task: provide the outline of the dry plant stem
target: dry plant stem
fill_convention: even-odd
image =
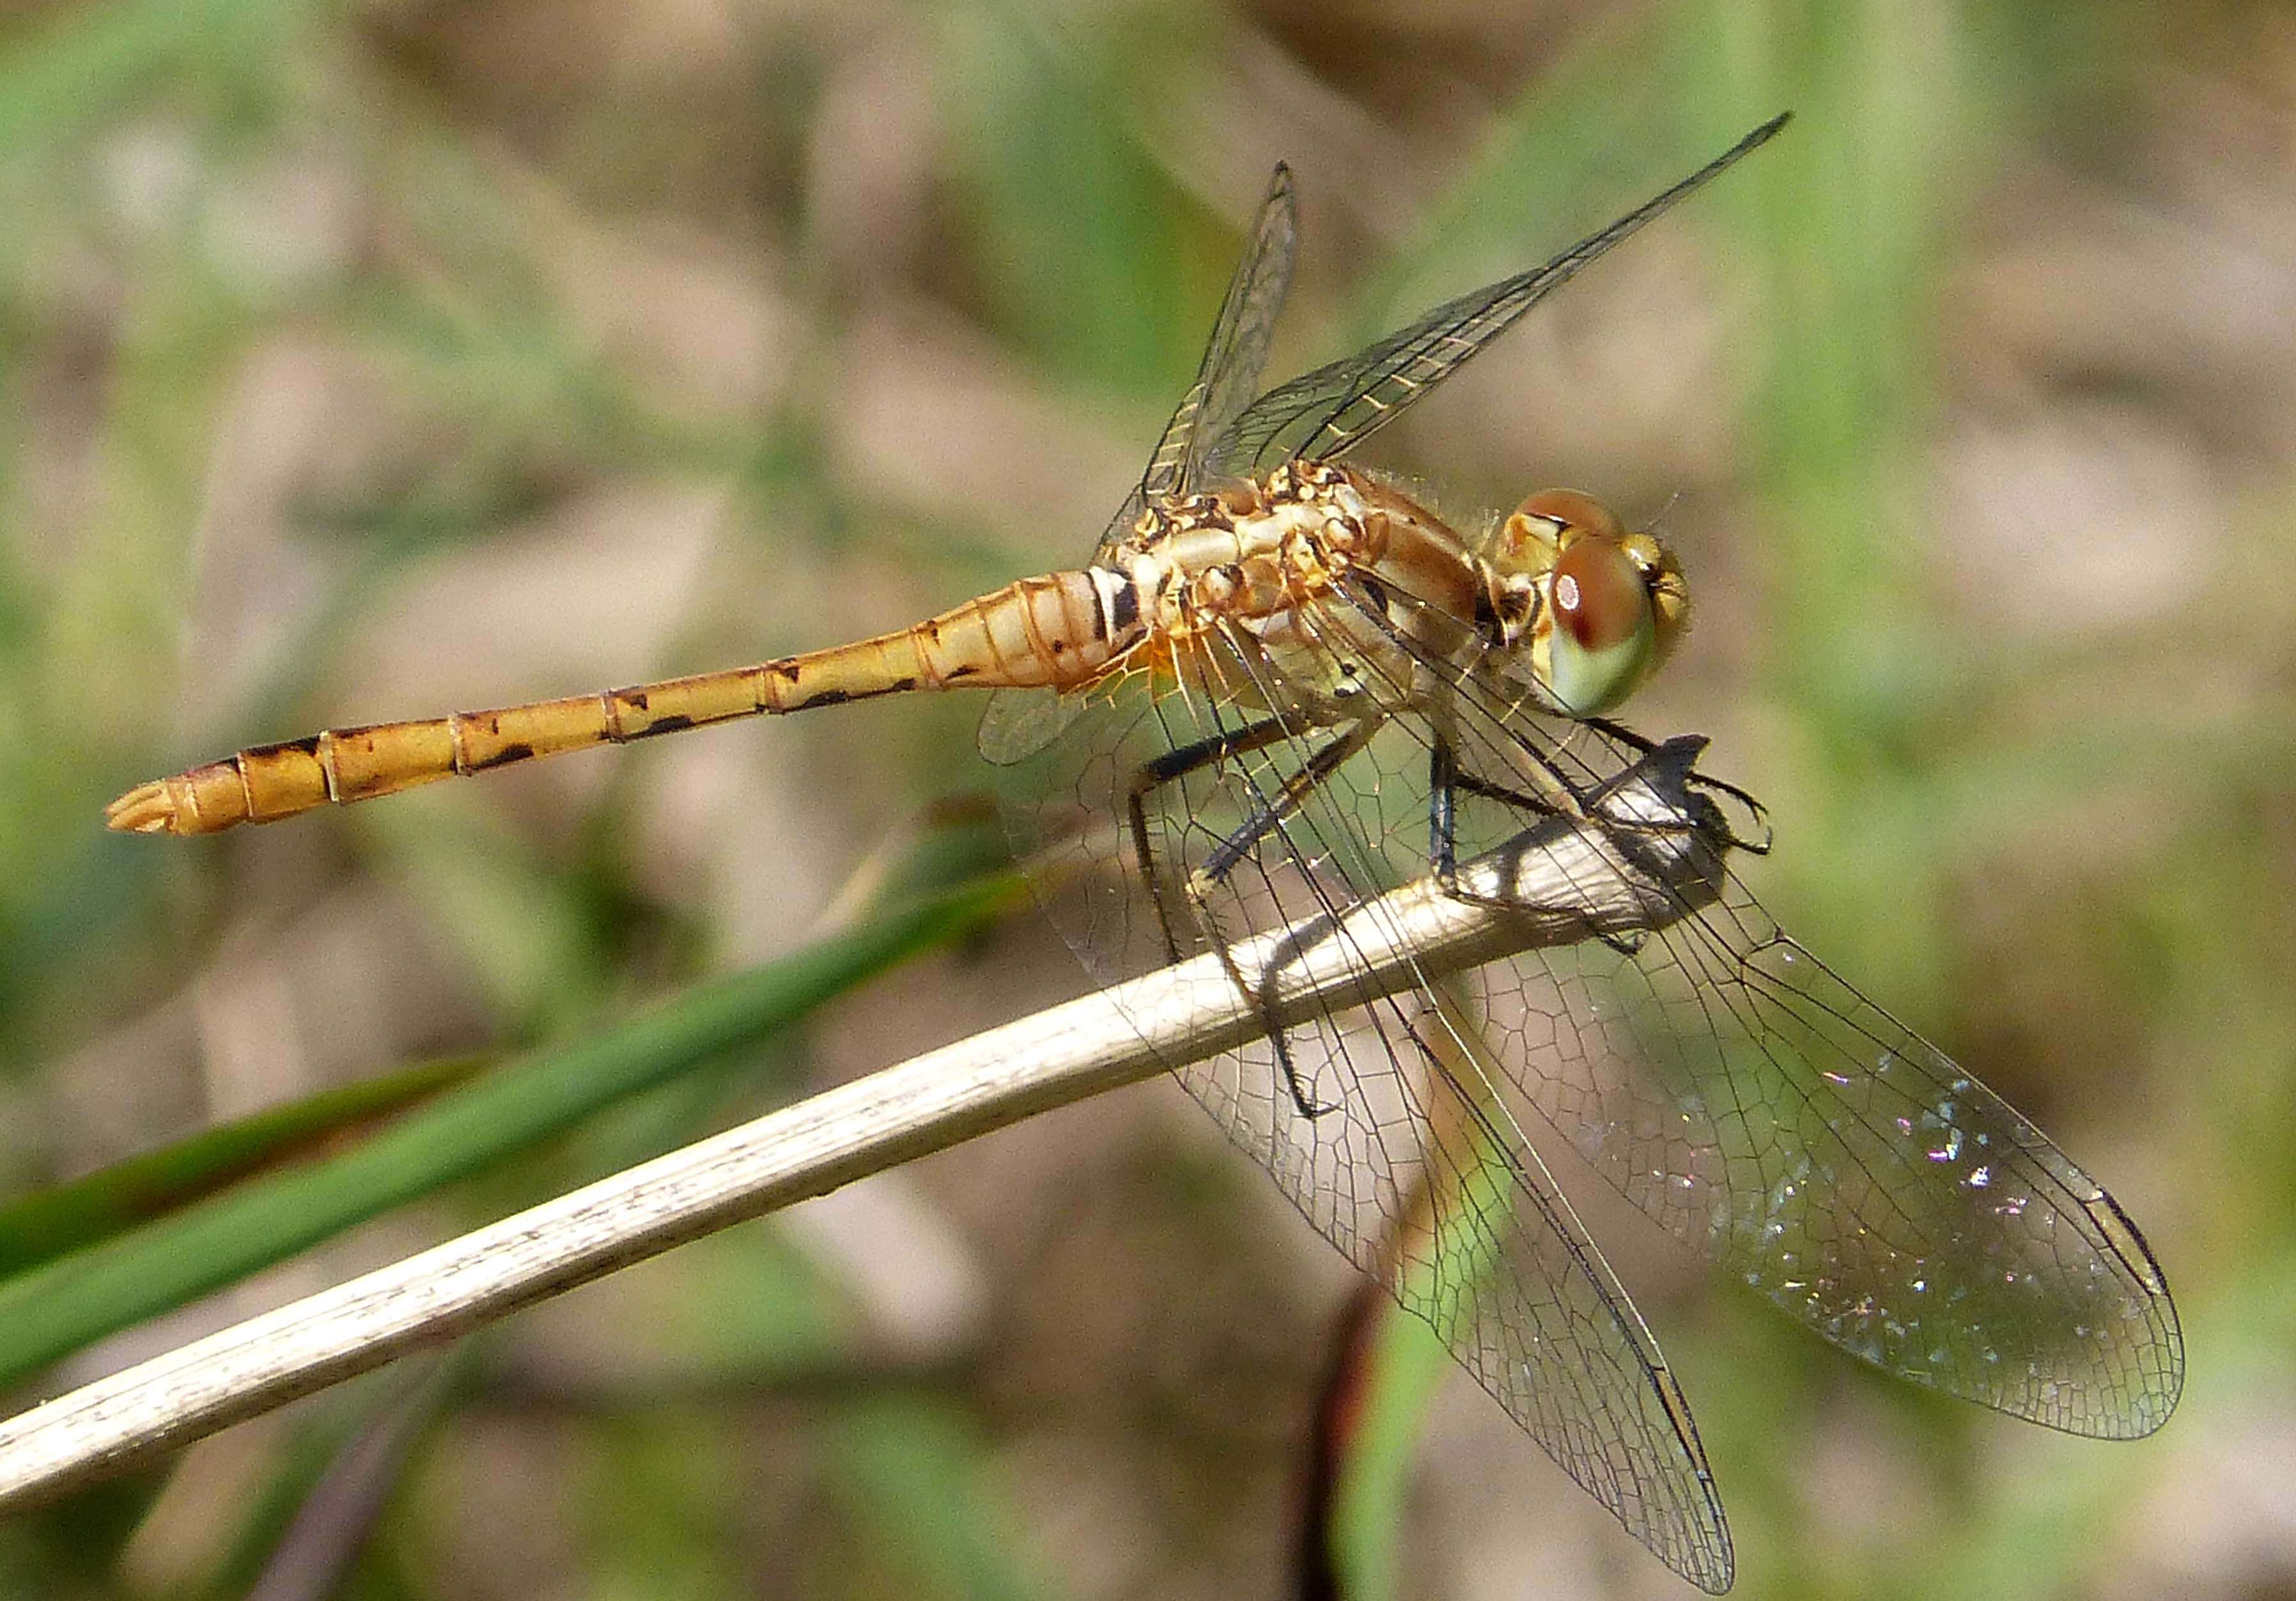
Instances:
[[[183,1443],[720,1227],[768,1211],[1043,1111],[1239,1045],[1264,1024],[1214,954],[1069,1003],[923,1055],[679,1150],[414,1256],[96,1381],[0,1424],[0,1508],[53,1495],[165,1446]],[[1336,939],[1277,932],[1236,948],[1237,972],[1280,973],[1276,1014],[1297,1018],[1334,993],[1352,1003],[1405,988],[1419,975],[1468,967],[1510,951],[1669,921],[1699,899],[1699,886],[1660,886],[1626,866],[1600,828],[1557,824],[1460,869],[1471,891],[1555,912],[1499,912],[1444,895],[1424,880],[1349,911]],[[1692,849],[1678,866],[1702,879],[1717,858]]]

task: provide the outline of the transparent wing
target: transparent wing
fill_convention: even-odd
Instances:
[[[1390,1000],[1375,998],[1365,981],[1357,999],[1218,1061],[1177,1068],[1183,1083],[1327,1238],[1443,1334],[1456,1358],[1564,1470],[1672,1567],[1710,1590],[1726,1587],[1732,1568],[1726,1526],[1689,1413],[1652,1336],[1529,1145],[1496,1105],[1480,1049],[1431,986]],[[1324,771],[1324,754],[1349,735],[1314,727],[1250,645],[1213,640],[1193,653],[1160,694],[1143,675],[1092,701],[1062,744],[1012,776],[1021,841],[1036,857],[1046,906],[1096,976],[1107,981],[1269,932],[1324,919],[1323,948],[1361,973],[1357,948],[1334,919],[1376,891],[1423,874],[1427,823],[1410,776],[1424,770],[1423,751],[1392,729]],[[1192,897],[1188,880],[1218,867],[1218,883]],[[1254,988],[1276,975],[1237,974]]]
[[[1287,294],[1297,253],[1296,203],[1290,168],[1280,162],[1275,168],[1248,244],[1224,296],[1194,382],[1171,420],[1144,478],[1142,489],[1146,498],[1184,493],[1194,488],[1209,446],[1228,429],[1254,394],[1269,350],[1274,324]]]
[[[2182,1339],[2166,1285],[2143,1239],[2107,1192],[1998,1096],[1809,956],[1735,885],[1718,907],[1652,935],[1631,956],[1599,945],[1492,965],[1480,974],[1488,1029],[1521,1094],[1620,1194],[1836,1345],[1902,1378],[2074,1433],[2118,1439],[2148,1434],[2168,1418],[2182,1388]]]
[[[2106,1190],[1978,1079],[1880,1009],[1781,931],[1739,883],[1725,875],[1709,904],[1678,897],[1639,940],[1536,950],[1485,966],[1475,974],[1476,1026],[1492,1046],[1510,1096],[1553,1129],[1622,1195],[1829,1341],[1898,1376],[2072,1433],[2140,1437],[2165,1422],[2182,1391],[2182,1335],[2164,1279],[2140,1234]],[[1426,669],[1448,682],[1449,736],[1466,784],[1456,800],[1463,855],[1521,833],[1522,808],[1502,795],[1561,786],[1595,795],[1652,757],[1596,729],[1538,718],[1511,684],[1431,659]]]
[[[1244,250],[1221,302],[1194,380],[1168,421],[1138,485],[1117,509],[1095,551],[1095,562],[1130,536],[1150,498],[1185,493],[1196,486],[1210,443],[1228,428],[1256,388],[1268,353],[1273,327],[1287,294],[1297,253],[1296,199],[1290,168],[1280,162],[1275,169]],[[978,737],[983,757],[1000,767],[1023,759],[1058,735],[1074,715],[1075,704],[1051,691],[997,691],[985,710]]]
[[[1227,430],[1255,390],[1268,353],[1273,326],[1286,297],[1296,258],[1297,231],[1294,186],[1288,165],[1276,165],[1244,250],[1225,293],[1194,379],[1168,421],[1138,485],[1111,521],[1097,549],[1102,554],[1128,538],[1149,500],[1186,492],[1194,487],[1210,444]]]
[[[1772,137],[1789,119],[1783,114],[1760,126],[1709,164],[1545,264],[1449,301],[1356,355],[1316,369],[1262,395],[1210,448],[1205,464],[1215,474],[1250,476],[1290,458],[1332,459],[1344,453],[1435,387],[1538,303],[1584,267]]]

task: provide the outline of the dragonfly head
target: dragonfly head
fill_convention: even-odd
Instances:
[[[1672,554],[1653,534],[1628,531],[1615,513],[1588,496],[1569,489],[1546,489],[1530,496],[1509,516],[1500,531],[1492,562],[1496,606],[1510,645],[1529,633],[1533,673],[1560,707],[1574,717],[1595,717],[1616,708],[1667,655],[1687,621],[1687,587]]]

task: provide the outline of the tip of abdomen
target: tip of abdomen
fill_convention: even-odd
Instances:
[[[171,793],[168,781],[148,782],[129,791],[107,805],[104,815],[107,826],[113,831],[145,833],[185,832],[184,814]]]
[[[210,834],[250,819],[244,790],[235,762],[222,762],[142,784],[121,795],[106,808],[105,821],[112,831],[179,835]]]

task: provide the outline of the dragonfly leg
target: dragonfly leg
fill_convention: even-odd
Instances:
[[[1728,844],[1755,856],[1767,855],[1771,848],[1766,807],[1743,788],[1693,770],[1686,775],[1687,782],[1727,797],[1743,806],[1752,821],[1760,827],[1764,837],[1757,840],[1739,839],[1733,833]],[[1658,753],[1669,742],[1656,742],[1606,718],[1585,718],[1586,726],[1647,758]]]
[[[1279,977],[1284,968],[1305,958],[1316,941],[1296,935],[1281,941],[1261,970],[1258,985],[1249,984],[1234,964],[1231,951],[1224,943],[1218,946],[1223,965],[1241,992],[1250,998],[1262,1020],[1264,1033],[1275,1055],[1277,1066],[1294,1107],[1304,1118],[1316,1119],[1339,1109],[1339,1103],[1315,1101],[1289,1044],[1288,1032],[1275,1005]],[[1324,926],[1319,938],[1334,938],[1335,927]]]
[[[1270,833],[1278,830],[1334,771],[1364,748],[1377,731],[1378,722],[1365,718],[1319,750],[1287,778],[1273,800],[1259,800],[1244,824],[1220,843],[1190,875],[1190,899],[1201,907],[1211,891]],[[1232,979],[1261,1014],[1265,1030],[1294,1105],[1303,1117],[1316,1118],[1338,1109],[1337,1104],[1315,1101],[1300,1072],[1275,1002],[1280,972],[1293,960],[1292,941],[1286,940],[1262,968],[1258,985],[1246,984],[1224,941],[1217,946]]]
[[[1292,728],[1280,718],[1273,718],[1177,748],[1140,767],[1127,788],[1126,810],[1138,871],[1145,885],[1165,940],[1168,960],[1177,965],[1183,957],[1153,852],[1145,805],[1147,797],[1165,786],[1227,758],[1261,749],[1292,735]]]
[[[1304,955],[1311,946],[1285,940],[1261,970],[1259,985],[1248,985],[1226,945],[1219,946],[1223,964],[1240,990],[1250,998],[1261,1018],[1265,1034],[1275,1055],[1277,1065],[1293,1104],[1301,1116],[1313,1120],[1339,1109],[1339,1103],[1316,1101],[1301,1075],[1289,1043],[1288,1032],[1274,1004],[1277,980],[1283,968]]]
[[[1550,803],[1461,771],[1448,740],[1438,735],[1431,748],[1430,799],[1431,859],[1435,881],[1446,894],[1469,904],[1513,907],[1516,903],[1505,898],[1474,895],[1458,880],[1456,867],[1456,796],[1463,792],[1509,804],[1541,817],[1558,816],[1558,809]],[[1645,937],[1640,932],[1595,931],[1595,936],[1622,955],[1632,956],[1640,949]]]
[[[1317,750],[1271,796],[1259,798],[1241,825],[1218,843],[1189,876],[1185,894],[1200,914],[1208,911],[1209,896],[1270,834],[1280,829],[1334,771],[1364,748],[1377,731],[1377,722],[1365,719]],[[1279,717],[1177,749],[1143,768],[1128,790],[1128,814],[1135,848],[1173,961],[1180,959],[1179,945],[1154,863],[1145,806],[1147,797],[1156,790],[1208,765],[1296,736],[1296,727]],[[1258,984],[1250,982],[1234,962],[1227,945],[1216,932],[1212,943],[1232,981],[1259,1012],[1292,1102],[1303,1116],[1317,1117],[1337,1109],[1336,1104],[1315,1101],[1300,1072],[1275,1003],[1277,977],[1295,957],[1288,945],[1262,969]]]
[[[1489,781],[1461,769],[1447,738],[1435,738],[1431,751],[1430,790],[1430,859],[1436,883],[1448,896],[1475,904],[1492,904],[1490,898],[1473,896],[1460,884],[1456,874],[1456,797],[1463,793],[1501,802],[1542,818],[1562,815],[1562,809],[1553,801]]]
[[[1238,829],[1218,845],[1191,874],[1191,894],[1199,895],[1224,883],[1229,872],[1268,835],[1283,825],[1332,772],[1367,744],[1379,725],[1366,718],[1313,754],[1306,763],[1286,778],[1273,800],[1257,799],[1250,815]]]

